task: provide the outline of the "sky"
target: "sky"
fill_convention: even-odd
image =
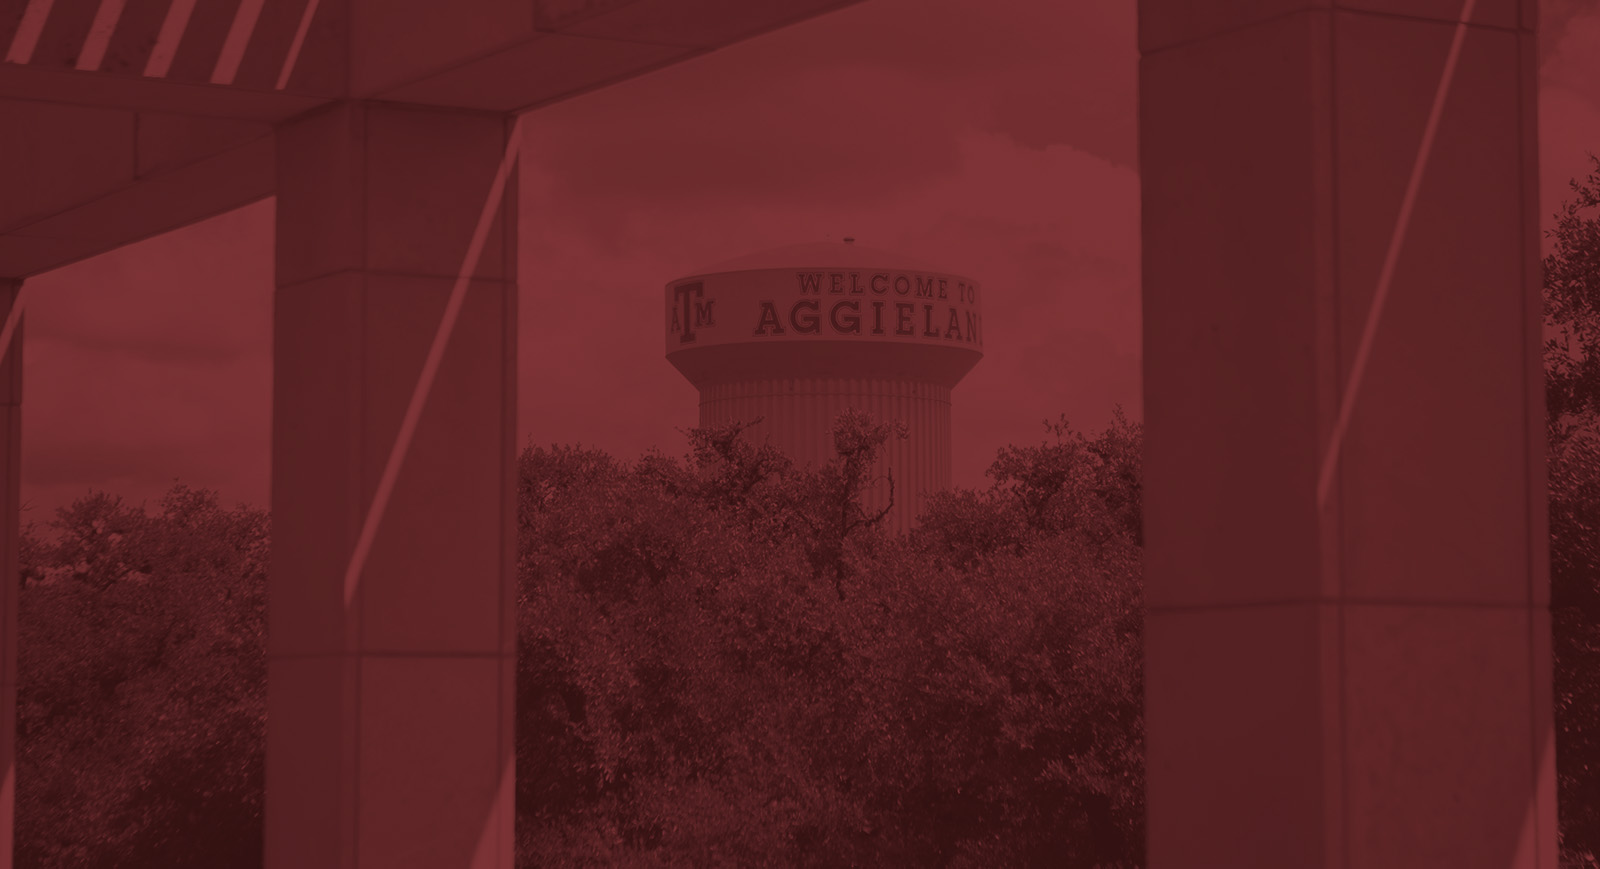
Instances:
[[[977,278],[985,288],[985,358],[954,392],[952,428],[955,484],[977,487],[1000,445],[1042,440],[1044,421],[1064,414],[1077,429],[1103,428],[1118,406],[1139,419],[1139,201],[1134,0],[869,0],[859,4],[534,113],[526,120],[520,196],[520,434],[525,443],[580,443],[629,457],[653,447],[678,455],[696,418],[696,391],[664,360],[660,322],[663,285],[706,264],[766,247],[848,237]],[[268,502],[273,202],[268,201],[32,279],[25,340],[23,481],[24,521],[47,522],[54,510],[93,489],[152,502],[175,481],[217,490],[225,502]],[[1600,0],[1545,0],[1540,69],[1541,195],[1548,214],[1600,147]]]

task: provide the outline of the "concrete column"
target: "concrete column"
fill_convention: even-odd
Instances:
[[[273,444],[273,558],[270,578],[266,865],[272,869],[443,869],[508,869],[512,864],[512,778],[514,701],[515,175],[510,182],[358,587],[346,605],[343,575],[505,148],[511,122],[506,116],[354,102],[328,107],[281,126],[277,136],[278,173]]]
[[[1463,5],[1461,0],[1275,0],[1248,3],[1140,0],[1145,349],[1149,867],[1182,867],[1554,867],[1556,855],[1542,420],[1533,0],[1477,0],[1443,108],[1327,500],[1319,506],[1318,480]]]
[[[0,869],[11,869],[14,857],[15,773],[18,609],[20,586],[19,568],[22,369],[23,325],[20,318],[9,347],[0,361],[0,766],[4,769],[0,783]],[[22,280],[0,279],[0,324],[9,316],[22,287]]]

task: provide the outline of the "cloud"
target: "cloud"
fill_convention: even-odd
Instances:
[[[1012,0],[978,3],[967,0],[875,0],[846,9],[832,17],[771,35],[770,57],[793,60],[803,54],[818,63],[855,65],[907,75],[934,87],[981,131],[1001,134],[1033,149],[1065,144],[1127,166],[1134,165],[1136,134],[1136,3],[1132,0],[1083,0],[1071,3],[1047,3]]]
[[[553,179],[543,188],[557,200],[585,210],[646,202],[670,203],[676,207],[726,206],[747,200],[754,193],[808,205],[846,198],[894,195],[928,177],[950,171],[958,160],[949,133],[959,122],[937,92],[899,73],[814,67],[772,79],[725,74],[702,88],[664,79],[646,80],[597,94],[594,105],[578,100],[533,117],[527,153]]]
[[[1589,154],[1600,154],[1600,3],[1589,0],[1572,0],[1545,5],[1545,49],[1540,71],[1539,115],[1541,223],[1547,231],[1553,224],[1553,215],[1573,195],[1568,182],[1575,178],[1583,178],[1595,170]],[[1563,29],[1552,34],[1552,17],[1560,21]],[[1544,241],[1546,252],[1550,244],[1548,237]]]
[[[1600,16],[1600,0],[1539,0],[1538,4],[1540,52],[1542,62],[1562,52],[1562,43],[1577,30],[1581,31],[1584,20]],[[1580,36],[1579,41],[1588,41]]]
[[[975,3],[953,0],[874,0],[543,110],[530,119],[528,155],[552,177],[544,190],[553,207],[572,204],[582,211],[656,199],[681,207],[736,204],[753,196],[780,197],[798,206],[894,196],[956,168],[956,136],[969,129],[995,133],[1036,149],[1064,143],[1127,166],[1134,160],[1136,65],[1133,4],[1127,0],[1083,4]]]
[[[191,484],[220,490],[226,498],[266,503],[269,460],[270,366],[265,351],[224,364],[198,365],[188,361],[149,361],[114,346],[97,350],[47,339],[28,342],[28,370],[41,372],[24,385],[23,456],[24,498],[46,514],[92,488],[109,490],[133,501],[157,498],[178,477]]]
[[[116,351],[126,358],[211,365],[260,354],[270,346],[272,261],[272,204],[260,203],[29,280],[28,338],[51,340],[97,352]]]
[[[23,498],[34,506],[31,518],[40,522],[93,487],[135,500],[157,498],[175,479],[220,490],[225,498],[266,503],[270,455],[271,203],[261,203],[31,279],[24,337]]]

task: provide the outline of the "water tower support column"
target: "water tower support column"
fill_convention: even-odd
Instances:
[[[1337,3],[1140,1],[1140,89],[1146,438],[1148,825],[1150,867],[1549,869],[1556,860],[1542,392],[1533,0],[1341,0]],[[1402,243],[1392,248],[1405,201],[1415,202]]]
[[[267,778],[266,853],[268,869],[511,869],[514,630],[515,179],[503,201],[359,583],[348,593],[343,575],[506,145],[510,117],[382,104],[345,103],[317,111],[280,127],[277,138],[278,170]]]

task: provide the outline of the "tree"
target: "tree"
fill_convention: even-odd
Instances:
[[[1585,424],[1572,426],[1572,432],[1555,444],[1549,457],[1551,548],[1551,605],[1556,717],[1558,800],[1564,859],[1575,866],[1600,867],[1600,740],[1600,429],[1591,411]]]
[[[936,498],[920,532],[892,535],[863,503],[880,450],[895,428],[849,413],[835,427],[836,461],[819,469],[798,469],[774,449],[749,444],[740,425],[689,432],[689,456],[648,455],[631,463],[576,446],[526,450],[519,461],[518,859],[520,865],[1020,866],[1107,867],[1141,863],[1143,796],[1138,529],[1138,427],[1123,420],[1092,438],[1051,423],[1053,442],[1001,454],[988,488]],[[34,867],[260,866],[265,696],[263,631],[267,520],[258,510],[220,508],[214,494],[177,487],[153,510],[94,493],[60,512],[50,535],[24,540],[18,811],[18,859]]]
[[[1544,350],[1548,415],[1553,426],[1570,425],[1574,419],[1600,410],[1600,218],[1600,157],[1589,155],[1595,169],[1582,181],[1575,179],[1569,183],[1575,198],[1564,203],[1556,218],[1556,226],[1546,234],[1554,241],[1552,253],[1544,259],[1544,314],[1547,337]]]
[[[1123,421],[1091,440],[1058,423],[1053,431],[1082,465],[1061,480],[1049,521],[1027,525],[1030,492],[1014,481],[1046,479],[1065,448],[1018,453],[996,464],[994,486],[936,501],[924,531],[907,538],[886,533],[860,503],[877,451],[894,430],[854,413],[835,428],[836,462],[800,472],[778,454],[746,442],[738,425],[691,432],[687,462],[652,456],[633,464],[574,448],[530,449],[521,456],[519,683],[519,862],[527,865],[1056,866],[1136,865],[1142,858],[1141,618],[1136,528],[1126,513],[1137,500],[1137,427]]]
[[[1592,157],[1596,171],[1570,184],[1575,195],[1556,215],[1552,252],[1545,260],[1545,364],[1547,385],[1551,603],[1559,813],[1564,859],[1576,866],[1600,867],[1600,616],[1600,158]]]
[[[37,867],[244,867],[261,865],[261,816],[265,699],[264,603],[267,529],[265,514],[254,509],[223,510],[213,493],[176,486],[152,514],[102,493],[92,493],[57,513],[52,541],[30,533],[22,548],[24,581],[19,616],[19,653],[16,853],[19,864]]]

